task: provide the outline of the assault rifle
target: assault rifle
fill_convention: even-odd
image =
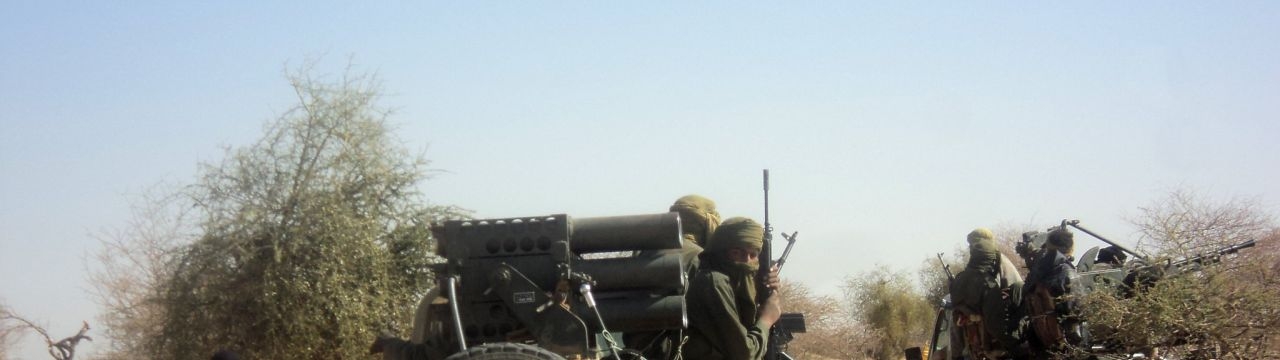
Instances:
[[[948,284],[953,283],[955,279],[953,272],[951,270],[950,266],[943,257],[943,253],[937,253],[937,257],[948,279]]]
[[[757,292],[757,303],[763,304],[773,293],[772,289],[768,288],[767,283],[772,267],[771,247],[772,243],[772,227],[769,218],[769,174],[768,169],[763,169],[764,216],[764,230],[762,247],[759,253],[759,266],[757,276],[758,287]]]
[[[779,319],[769,330],[764,360],[792,360],[791,356],[785,353],[786,344],[794,338],[793,333],[802,333],[806,332],[804,316],[800,313],[784,313]],[[759,256],[759,268],[757,276],[757,303],[762,304],[773,294],[773,290],[768,287],[768,279],[774,263],[772,259],[772,228],[769,218],[768,204],[769,178],[768,169],[763,169],[764,207],[764,229],[763,244]],[[783,238],[787,240],[788,244],[781,258],[776,261],[779,272],[786,261],[796,240],[797,231],[789,235],[782,233]]]
[[[951,306],[950,299],[950,286],[954,282],[955,278],[949,264],[945,261],[943,253],[937,253],[936,255],[948,280],[947,284],[947,295],[945,295],[935,317],[934,330],[928,344],[930,348],[928,354],[937,354],[939,349],[939,337],[945,333],[949,333],[953,330],[940,331],[940,329],[948,329],[943,326],[949,326],[946,322],[950,319],[949,310]],[[908,360],[924,360],[925,354],[920,347],[907,348],[905,355]]]

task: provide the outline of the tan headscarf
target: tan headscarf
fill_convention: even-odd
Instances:
[[[670,207],[668,211],[678,212],[681,218],[684,238],[703,248],[707,247],[707,241],[716,230],[720,223],[720,216],[716,208],[715,202],[708,198],[694,194],[679,197]]]
[[[971,245],[983,239],[995,241],[994,233],[990,230],[985,228],[977,228],[969,233],[967,236],[967,242]]]
[[[763,226],[757,222],[751,219],[743,217],[735,217],[724,221],[714,234],[710,243],[707,249],[709,251],[722,253],[731,248],[737,248],[752,249],[758,251],[762,249],[763,245]]]

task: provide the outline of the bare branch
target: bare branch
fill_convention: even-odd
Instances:
[[[15,313],[6,306],[0,305],[0,334],[4,334],[6,338],[13,331],[28,329],[33,331],[40,335],[45,341],[48,347],[49,354],[56,360],[73,360],[75,349],[79,342],[83,340],[93,341],[86,334],[90,328],[88,323],[84,322],[80,331],[75,335],[63,339],[56,342],[52,340],[45,328],[28,319]],[[17,322],[18,324],[10,326],[9,322]]]

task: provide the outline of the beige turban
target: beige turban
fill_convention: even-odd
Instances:
[[[720,222],[720,216],[716,208],[715,202],[708,198],[698,195],[686,195],[676,200],[668,211],[678,212],[682,221],[684,230],[687,234],[693,232],[696,244],[705,247],[705,242],[715,231]]]
[[[984,239],[994,241],[995,237],[992,231],[988,229],[984,228],[977,228],[969,233],[967,236],[967,240],[970,245],[975,244],[974,243]]]
[[[735,217],[724,221],[715,232],[709,244],[708,251],[717,252],[724,252],[732,248],[739,248],[750,249],[758,251],[763,248],[763,226],[753,220],[743,217]]]

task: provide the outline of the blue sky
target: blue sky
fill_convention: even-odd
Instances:
[[[761,216],[760,168],[772,169],[772,218],[779,231],[801,231],[786,275],[826,293],[837,293],[840,279],[883,263],[910,270],[936,252],[952,250],[972,227],[1011,224],[1047,227],[1064,218],[1080,218],[1092,229],[1129,242],[1137,240],[1124,218],[1172,189],[1190,188],[1212,198],[1255,197],[1273,214],[1280,210],[1280,190],[1273,184],[1280,167],[1280,4],[1273,2],[1132,2],[1053,3],[852,2],[414,3],[281,2],[272,4],[159,2],[7,4],[0,21],[0,300],[48,325],[55,335],[74,333],[82,319],[93,323],[98,310],[86,294],[85,257],[99,248],[91,234],[125,226],[130,199],[156,182],[191,182],[198,162],[218,160],[224,146],[242,146],[258,138],[262,123],[288,108],[294,100],[282,73],[316,57],[319,73],[340,74],[347,62],[381,77],[405,146],[423,151],[444,173],[421,187],[432,202],[474,208],[479,216],[498,217],[561,213],[596,216],[660,212],[678,196],[695,192],[717,199],[725,216]],[[22,345],[19,360],[47,357],[33,334]]]

